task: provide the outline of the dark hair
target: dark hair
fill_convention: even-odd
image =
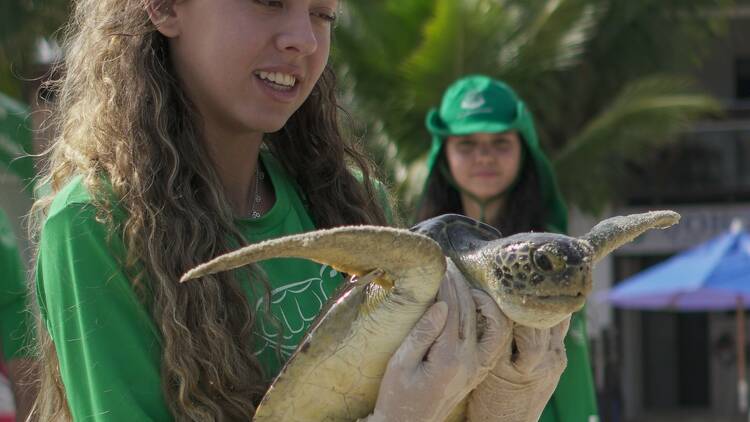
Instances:
[[[523,160],[518,181],[508,196],[504,212],[497,216],[496,220],[486,222],[499,230],[505,236],[528,231],[546,231],[545,221],[546,211],[543,206],[539,177],[534,162],[524,142],[521,142]],[[427,182],[424,196],[416,211],[417,222],[447,213],[464,214],[460,193],[446,178],[440,168],[449,169],[444,147]]]
[[[317,228],[327,228],[341,225],[364,224],[388,225],[376,187],[375,165],[357,143],[343,137],[339,125],[341,120],[346,120],[350,117],[338,104],[336,96],[336,77],[331,67],[326,67],[311,94],[296,113],[291,117],[282,130],[268,135],[266,145],[279,160],[290,176],[295,180],[312,216]],[[345,115],[340,118],[340,111]]]

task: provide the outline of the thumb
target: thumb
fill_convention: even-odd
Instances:
[[[395,353],[391,362],[397,363],[403,368],[414,368],[421,363],[425,355],[442,331],[447,320],[448,306],[445,302],[440,301],[432,305],[424,314],[404,340]]]

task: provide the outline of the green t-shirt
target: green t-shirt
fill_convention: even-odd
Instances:
[[[0,209],[0,275],[0,326],[0,340],[2,344],[2,353],[5,360],[28,356],[30,352],[26,346],[30,335],[29,330],[29,314],[26,309],[26,294],[25,271],[18,250],[15,237],[6,215]]]
[[[74,420],[115,421],[172,420],[162,392],[160,372],[161,349],[159,332],[147,310],[137,298],[129,280],[118,263],[126,251],[122,239],[113,236],[108,242],[106,227],[95,220],[95,210],[86,189],[79,178],[70,182],[55,198],[42,232],[37,272],[37,297],[44,322],[55,344],[69,406]],[[271,312],[284,327],[281,335],[260,317],[255,328],[254,348],[267,374],[273,376],[280,371],[276,343],[285,358],[291,354],[327,299],[342,281],[342,277],[329,267],[301,259],[273,259],[261,263],[271,287]],[[275,189],[276,203],[268,213],[256,220],[237,220],[237,226],[249,243],[315,229],[314,225],[292,183],[275,160],[264,154],[262,160]],[[263,305],[246,285],[249,301],[257,309]]]

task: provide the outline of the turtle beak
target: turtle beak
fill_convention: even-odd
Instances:
[[[679,221],[680,217],[678,213],[671,211],[651,211],[651,212],[614,217],[604,220],[592,228],[590,232],[582,237],[582,239],[589,242],[593,249],[592,263],[596,263],[615,249],[631,241],[648,230],[656,228],[663,229],[667,228],[675,224]]]

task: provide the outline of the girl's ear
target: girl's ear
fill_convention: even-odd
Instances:
[[[174,0],[145,0],[145,6],[150,19],[158,31],[167,38],[172,38],[177,37],[180,33],[180,29],[179,20],[175,11],[174,4]]]

